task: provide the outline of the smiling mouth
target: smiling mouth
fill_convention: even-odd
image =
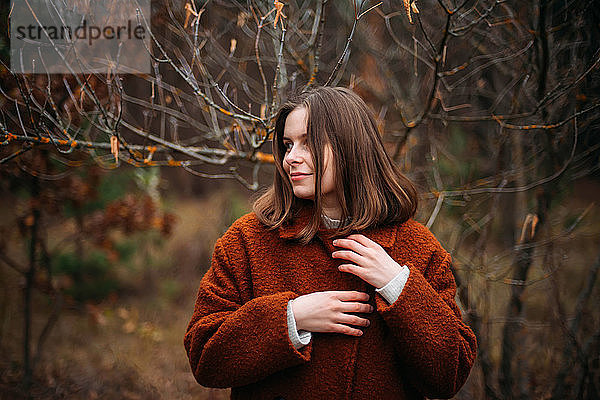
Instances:
[[[298,174],[296,175],[291,175],[291,180],[294,181],[300,180],[311,175],[312,174]]]

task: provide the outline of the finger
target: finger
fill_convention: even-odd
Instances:
[[[360,300],[367,301],[369,300],[369,296],[368,294],[364,292],[354,291],[333,291],[332,293],[334,294],[337,299],[343,301]]]
[[[338,309],[342,312],[347,313],[369,313],[373,311],[373,307],[369,304],[367,303],[351,302],[342,302],[340,308]]]
[[[376,247],[380,245],[366,236],[361,234],[352,234],[346,237],[348,238],[358,242],[365,247],[369,248],[370,247]]]
[[[370,321],[367,319],[352,315],[346,314],[340,314],[340,315],[337,320],[338,323],[340,323],[348,325],[361,326],[366,327],[370,325]]]
[[[341,324],[333,324],[332,329],[333,333],[334,332],[355,336],[360,336],[363,334],[362,330],[353,328],[349,326]]]
[[[364,257],[359,254],[349,250],[339,250],[332,253],[332,257],[335,258],[339,258],[354,262],[354,263],[358,264],[362,264]]]
[[[333,245],[337,247],[340,247],[349,249],[359,254],[363,254],[367,248],[356,240],[345,238],[341,238],[333,241]]]
[[[357,276],[362,278],[363,274],[364,274],[365,268],[362,267],[357,265],[351,264],[342,264],[338,266],[338,270],[342,272],[352,273],[353,274]]]

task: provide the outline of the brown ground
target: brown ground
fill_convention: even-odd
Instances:
[[[208,267],[215,240],[226,226],[228,216],[224,209],[229,207],[234,191],[215,195],[205,200],[180,200],[175,208],[170,209],[180,217],[173,234],[162,248],[140,246],[138,265],[132,270],[123,267],[122,278],[126,283],[120,293],[95,306],[78,307],[68,303],[46,342],[42,359],[35,371],[35,382],[31,391],[34,398],[47,399],[63,398],[74,399],[228,399],[230,390],[204,388],[197,384],[191,372],[183,344],[183,336],[193,310],[197,286],[204,272]],[[19,386],[22,346],[23,325],[21,291],[21,278],[3,265],[0,275],[2,310],[2,325],[0,329],[0,399],[26,399],[25,392]],[[33,302],[35,310],[33,330],[36,338],[46,320],[49,308],[47,298],[36,292]],[[152,265],[139,266],[149,259]],[[67,230],[71,227],[63,226],[55,230]],[[60,232],[53,232],[49,235],[60,236]],[[244,200],[240,200],[241,208],[245,206]]]

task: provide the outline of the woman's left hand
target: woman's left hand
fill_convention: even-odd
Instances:
[[[353,234],[341,239],[337,239],[333,241],[334,246],[346,248],[350,250],[337,250],[332,253],[332,258],[339,258],[349,260],[355,264],[341,264],[338,268],[340,271],[352,273],[377,288],[383,287],[401,271],[402,267],[388,255],[388,253],[377,243],[362,234]]]

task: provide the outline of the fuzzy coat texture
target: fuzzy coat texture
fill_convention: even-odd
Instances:
[[[305,226],[313,210],[311,206],[301,210],[291,223],[270,232],[252,212],[238,219],[215,244],[211,266],[200,282],[195,309],[184,338],[184,343],[194,377],[204,387],[231,388],[231,399],[354,399],[400,399],[451,398],[466,381],[477,352],[476,338],[470,328],[461,321],[461,314],[454,300],[456,287],[451,268],[451,256],[428,229],[412,218],[403,223],[370,228],[362,233],[380,245],[398,263],[409,267],[410,275],[399,298],[391,305],[369,284],[353,274],[339,271],[336,266],[350,261],[331,258],[331,253],[341,248],[333,246],[334,229],[321,228],[316,239],[304,246],[290,238]],[[361,337],[335,333],[313,332],[310,343],[296,351],[289,339],[286,316],[287,301],[314,291],[353,290],[367,293],[374,312],[357,314],[371,321]]]

